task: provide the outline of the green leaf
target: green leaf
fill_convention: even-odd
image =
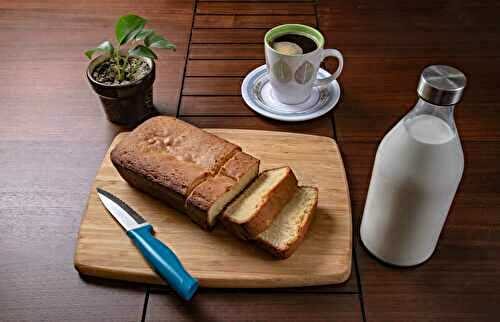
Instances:
[[[119,18],[115,28],[116,37],[119,44],[121,45],[132,39],[136,36],[143,30],[144,26],[148,21],[145,19],[136,15],[127,15]]]
[[[141,26],[140,28],[139,28],[132,32],[124,39],[122,44],[125,44],[135,39],[136,39],[137,35],[143,30]]]
[[[151,29],[143,29],[136,35],[135,40],[142,40],[149,36],[151,34],[155,32]]]
[[[149,48],[143,45],[139,45],[132,49],[131,49],[128,51],[129,55],[134,56],[140,56],[149,58],[153,59],[157,59],[158,58],[156,54]]]
[[[144,39],[144,42],[147,47],[161,48],[170,49],[175,49],[176,47],[175,45],[165,38],[153,32]]]
[[[111,42],[107,41],[105,41],[96,47],[86,51],[85,53],[85,57],[86,55],[88,59],[91,59],[95,52],[103,52],[108,53],[111,55],[113,52],[114,48]]]

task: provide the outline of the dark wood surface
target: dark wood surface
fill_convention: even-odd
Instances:
[[[498,72],[500,68],[500,6],[494,1],[312,1],[194,1],[172,0],[8,1],[0,0],[0,38],[4,44],[3,61],[0,65],[0,214],[0,321],[309,321],[497,321],[496,305],[500,300],[500,101]],[[76,234],[92,181],[103,154],[114,136],[123,129],[107,122],[97,98],[83,77],[87,63],[83,51],[112,36],[115,18],[130,11],[151,19],[151,25],[177,44],[177,52],[161,52],[155,87],[155,104],[163,114],[178,116],[201,127],[249,128],[317,134],[336,138],[341,148],[348,173],[354,220],[354,260],[351,278],[343,285],[279,290],[224,290],[202,289],[191,304],[183,303],[166,288],[80,277],[72,266]],[[422,68],[432,63],[448,63],[460,68],[469,76],[469,84],[462,103],[457,108],[456,117],[466,159],[466,171],[436,252],[428,263],[412,269],[397,269],[386,266],[373,259],[359,243],[358,229],[376,146],[384,134],[415,102],[418,76]],[[262,39],[266,30],[278,23],[306,23],[320,28],[327,40],[326,46],[340,49],[345,57],[345,69],[340,79],[342,97],[334,113],[310,122],[286,123],[261,118],[245,106],[238,92],[245,73],[264,63]],[[334,68],[335,61],[326,61],[326,68]]]

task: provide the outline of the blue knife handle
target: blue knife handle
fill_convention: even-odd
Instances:
[[[192,298],[198,287],[198,281],[191,276],[184,268],[175,253],[159,240],[152,235],[152,225],[145,225],[145,226],[127,231],[127,235],[131,238],[142,254],[149,263],[162,278],[167,281],[170,286],[184,299],[188,301]]]

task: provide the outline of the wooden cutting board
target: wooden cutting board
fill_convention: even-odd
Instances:
[[[205,287],[276,288],[331,284],[344,282],[350,276],[352,238],[351,211],[348,187],[342,159],[335,141],[326,137],[279,132],[226,129],[211,129],[207,130],[241,146],[243,150],[261,159],[261,170],[286,165],[291,166],[301,185],[312,185],[319,188],[319,201],[316,216],[304,241],[293,256],[285,260],[278,260],[250,243],[239,240],[219,225],[211,232],[206,232],[190,221],[187,216],[129,186],[119,175],[110,161],[108,150],[98,172],[81,225],[76,248],[75,267],[82,274],[114,279],[157,284],[165,284],[149,266],[122,229],[105,210],[97,197],[95,188],[100,187],[116,195],[128,204],[153,225],[157,237],[170,247],[179,257],[187,270]],[[110,150],[127,134],[123,133],[117,136],[111,145]]]

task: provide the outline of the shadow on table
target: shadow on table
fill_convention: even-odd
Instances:
[[[81,280],[87,283],[97,286],[119,289],[135,290],[139,290],[143,292],[147,291],[148,287],[146,284],[137,283],[117,280],[107,279],[96,277],[85,275],[79,273]]]

